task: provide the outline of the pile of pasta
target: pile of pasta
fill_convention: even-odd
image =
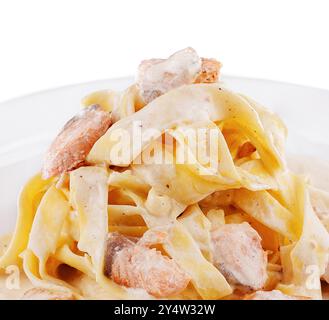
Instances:
[[[329,228],[315,213],[311,197],[321,198],[323,203],[329,203],[327,192],[312,188],[305,177],[292,173],[287,167],[285,155],[285,142],[287,131],[280,118],[248,97],[232,92],[219,83],[186,85],[169,91],[145,105],[141,101],[135,84],[123,92],[105,91],[92,93],[82,101],[84,106],[95,104],[112,113],[114,123],[95,144],[87,156],[86,164],[63,175],[44,180],[39,173],[29,180],[22,190],[18,202],[18,215],[16,227],[7,250],[0,259],[0,269],[13,264],[21,267],[33,286],[66,292],[73,292],[77,297],[84,298],[84,288],[60,277],[58,271],[61,265],[68,265],[97,284],[110,297],[117,299],[129,299],[140,298],[139,292],[120,286],[104,275],[104,254],[106,240],[109,232],[118,232],[126,236],[140,237],[148,230],[167,226],[168,238],[159,250],[173,259],[191,278],[190,284],[182,293],[168,298],[225,299],[235,299],[234,289],[212,262],[210,231],[215,227],[226,224],[248,222],[262,238],[262,246],[268,255],[266,290],[277,289],[288,295],[302,296],[317,299],[322,299],[321,278],[327,269],[329,252]],[[218,137],[219,151],[215,159],[208,159],[218,164],[216,170],[200,162],[190,141],[181,138],[180,131],[190,129],[216,130]],[[133,141],[133,122],[141,122],[143,130],[157,128],[161,136],[144,136],[140,144],[134,144],[125,163],[118,163],[112,151],[117,141],[113,134],[121,130],[127,131]],[[134,163],[134,159],[146,152],[151,159],[154,150],[164,148],[163,135],[172,135],[176,149],[170,157],[174,158],[181,147],[194,162],[178,163]],[[250,143],[256,151],[242,157],[238,154],[245,143]],[[209,147],[209,138],[206,134],[199,147]],[[167,147],[164,152],[171,152]]]

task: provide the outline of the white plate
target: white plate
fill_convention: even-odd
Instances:
[[[16,217],[16,200],[22,185],[31,176],[41,167],[42,155],[52,139],[69,118],[79,111],[81,98],[92,91],[110,88],[117,90],[124,89],[133,82],[133,78],[116,79],[99,81],[60,88],[30,95],[0,104],[0,192],[1,196],[0,205],[0,234],[13,230]],[[288,149],[290,153],[299,153],[329,159],[329,91],[318,89],[271,81],[227,76],[223,78],[224,83],[233,90],[246,94],[278,113],[284,120],[289,130]]]

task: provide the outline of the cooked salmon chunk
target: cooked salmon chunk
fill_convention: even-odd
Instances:
[[[76,168],[84,162],[89,152],[95,143],[107,130],[111,124],[111,117],[110,113],[104,111],[96,104],[85,109],[66,123],[66,124],[62,130],[55,139],[46,153],[42,170],[42,175],[44,179],[59,175],[62,173],[67,172]]]
[[[214,59],[201,58],[201,71],[200,71],[198,76],[195,80],[194,82],[197,83],[213,83],[218,81],[219,73],[219,71],[221,67],[221,63],[218,61]]]
[[[140,89],[140,93],[145,103],[149,103],[154,99],[170,90],[180,86],[195,83],[209,83],[217,81],[221,64],[214,59],[210,59],[200,58],[194,49],[190,47],[179,51],[170,56],[168,59],[155,59],[145,60],[139,65],[137,77],[137,85]]]
[[[166,297],[180,292],[185,289],[191,279],[178,265],[174,260],[161,254],[161,252],[130,240],[124,236],[116,233],[117,234],[110,234],[107,243],[107,249],[105,255],[105,274],[111,277],[113,281],[124,286],[134,288],[143,288],[150,294],[156,297]]]
[[[266,269],[267,265],[267,257],[261,246],[261,239],[258,233],[247,223],[245,222],[240,224],[226,224],[212,231],[212,237],[214,264],[223,274],[229,283],[246,287],[250,289],[255,290],[262,288],[265,284],[267,277],[267,273]]]

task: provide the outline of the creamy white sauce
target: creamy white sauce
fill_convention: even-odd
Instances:
[[[294,155],[296,156],[288,156],[288,166],[293,172],[307,176],[311,184],[316,187],[325,190],[329,192],[329,163],[320,159],[314,157],[308,156]],[[8,279],[12,274],[11,272],[6,275],[5,270],[1,270],[0,275],[0,300],[7,299],[12,300],[19,299],[23,296],[24,292],[33,287],[31,283],[24,274],[20,270],[19,281],[19,288],[11,288],[12,282]],[[117,299],[119,298],[108,292],[93,280],[87,276],[83,275],[70,282],[72,285],[80,290],[85,299],[95,299],[106,300]],[[138,289],[126,288],[127,292],[136,299],[153,299],[144,289]],[[0,237],[0,256],[3,254],[10,238],[9,236]],[[323,284],[323,298],[329,300],[329,284]],[[180,297],[172,297],[176,299]]]

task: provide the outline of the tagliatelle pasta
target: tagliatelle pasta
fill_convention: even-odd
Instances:
[[[19,255],[27,246],[30,232],[35,214],[38,207],[41,199],[47,190],[53,182],[53,180],[42,180],[39,174],[30,179],[24,187],[19,197],[18,204],[18,217],[15,229],[12,240],[9,245],[6,251],[0,259],[0,267],[4,268],[12,264],[16,264],[21,262],[19,259]]]
[[[248,97],[230,91],[217,81],[220,64],[214,60],[200,58],[193,49],[188,48],[166,59],[154,59],[142,62],[136,82],[122,93],[109,90],[95,92],[82,100],[86,111],[66,125],[49,151],[47,161],[56,159],[56,171],[50,161],[44,165],[43,175],[51,178],[44,180],[40,173],[29,180],[19,196],[17,225],[8,247],[1,250],[0,270],[16,264],[29,280],[32,287],[19,298],[40,296],[40,291],[50,298],[103,299],[220,299],[255,298],[322,299],[322,282],[328,280],[329,240],[329,191],[311,183],[304,176],[293,173],[287,165],[285,149],[287,130],[280,118]],[[99,138],[98,125],[107,131]],[[107,119],[99,125],[96,119]]]

